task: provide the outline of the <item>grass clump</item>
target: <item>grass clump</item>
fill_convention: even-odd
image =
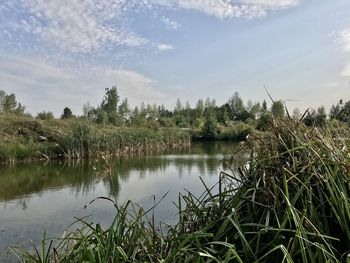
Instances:
[[[349,260],[350,242],[350,154],[348,146],[348,134],[340,134],[335,130],[324,130],[307,127],[300,122],[291,120],[280,120],[273,123],[270,132],[262,137],[251,138],[244,146],[250,153],[250,160],[231,175],[221,172],[217,188],[207,188],[202,196],[197,197],[189,193],[178,198],[179,222],[164,233],[156,228],[153,218],[147,220],[147,213],[140,208],[130,213],[130,203],[118,208],[116,218],[109,228],[102,230],[101,226],[84,222],[82,228],[51,244],[50,241],[44,240],[45,245],[51,246],[42,253],[17,250],[23,260],[30,262],[79,262],[75,260],[94,262],[345,262]]]

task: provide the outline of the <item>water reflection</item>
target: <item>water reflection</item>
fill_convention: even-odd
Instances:
[[[55,235],[61,231],[74,220],[74,216],[80,217],[90,215],[91,220],[96,220],[108,224],[115,214],[115,210],[105,202],[99,201],[91,205],[84,211],[83,206],[98,196],[114,196],[120,203],[129,199],[147,208],[153,205],[153,194],[159,200],[163,194],[169,191],[168,195],[157,208],[155,212],[158,219],[172,223],[176,220],[176,210],[171,201],[177,200],[178,192],[184,192],[185,188],[199,194],[203,189],[198,178],[201,175],[209,185],[215,184],[217,180],[219,171],[223,169],[223,156],[233,151],[235,146],[231,143],[205,143],[203,144],[193,144],[191,148],[154,155],[122,157],[111,160],[112,176],[104,176],[98,171],[103,171],[105,162],[94,160],[40,163],[21,165],[0,168],[0,250],[11,244],[31,239],[38,242],[42,236],[43,230],[47,229],[50,235]],[[0,256],[0,262],[11,261],[4,255]]]

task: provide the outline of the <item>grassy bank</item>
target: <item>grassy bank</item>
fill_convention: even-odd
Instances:
[[[178,225],[168,227],[168,231],[161,231],[155,226],[151,211],[145,211],[129,202],[122,206],[115,205],[117,209],[115,219],[112,225],[105,230],[98,224],[80,221],[78,229],[62,238],[52,240],[43,239],[42,248],[29,251],[14,248],[19,257],[27,262],[215,262],[348,262],[350,250],[350,153],[348,147],[348,134],[340,133],[336,130],[323,130],[305,127],[302,123],[288,120],[275,122],[270,133],[261,138],[250,138],[244,147],[252,153],[248,164],[234,172],[234,176],[221,173],[219,179],[219,194],[209,189],[199,197],[191,195],[178,196],[179,220]]]
[[[180,129],[174,128],[159,128],[155,129],[136,127],[124,127],[120,128],[113,126],[97,124],[81,119],[73,119],[61,120],[57,119],[43,120],[34,119],[29,117],[10,114],[0,114],[0,162],[12,162],[35,159],[74,158],[92,157],[100,154],[109,155],[128,154],[143,151],[157,150],[185,145],[190,143],[190,139],[188,133]]]

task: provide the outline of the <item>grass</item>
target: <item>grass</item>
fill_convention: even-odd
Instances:
[[[87,121],[83,119],[76,119],[60,120],[56,119],[48,120],[39,120],[24,116],[0,113],[0,163],[5,162],[14,163],[20,161],[36,159],[75,158],[79,158],[97,156],[101,154],[108,155],[126,154],[143,151],[150,151],[186,145],[190,143],[190,139],[188,133],[182,130],[174,128],[166,128],[160,129],[119,127],[104,125],[98,125]]]
[[[261,137],[250,137],[241,150],[237,152],[238,157],[245,151],[251,152],[249,161],[231,174],[221,173],[218,182],[219,193],[206,185],[206,191],[199,197],[189,193],[180,197],[177,203],[179,219],[175,226],[157,227],[151,211],[146,211],[129,202],[122,206],[115,205],[117,210],[115,219],[109,227],[104,229],[98,224],[88,223],[86,219],[78,222],[78,230],[70,232],[64,237],[53,239],[44,239],[40,249],[26,250],[22,248],[12,248],[23,262],[256,262],[349,262],[350,248],[350,152],[348,146],[348,133],[344,130],[326,130],[306,127],[300,122],[288,119],[273,122],[270,132]]]

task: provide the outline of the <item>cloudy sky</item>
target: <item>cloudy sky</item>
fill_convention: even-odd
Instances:
[[[31,113],[49,109],[58,115],[66,105],[79,114],[84,103],[89,102],[96,106],[101,100],[105,88],[116,85],[122,97],[128,97],[131,105],[156,102],[172,108],[177,98],[194,103],[198,98],[214,97],[219,104],[223,103],[237,90],[244,99],[261,100],[268,98],[264,85],[275,99],[296,100],[288,102],[288,107],[315,107],[321,104],[328,106],[342,99],[350,101],[350,0],[0,0],[0,89],[16,94],[19,101],[23,102]]]

